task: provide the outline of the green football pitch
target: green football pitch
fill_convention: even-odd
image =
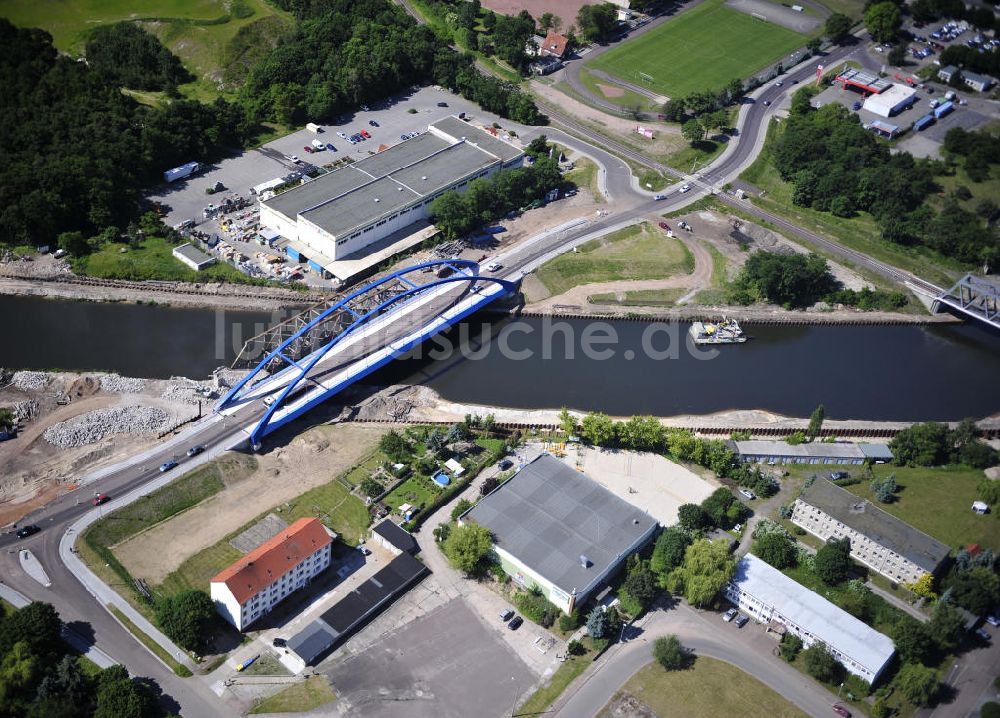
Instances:
[[[586,65],[633,83],[643,85],[668,97],[680,97],[695,91],[719,89],[735,78],[746,78],[805,44],[807,36],[728,8],[719,0],[707,0],[666,23],[597,57]]]

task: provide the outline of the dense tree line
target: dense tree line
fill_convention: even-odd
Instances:
[[[987,468],[997,464],[1000,459],[999,453],[979,439],[981,433],[973,420],[968,418],[961,421],[955,429],[951,429],[945,424],[934,422],[915,424],[899,433],[890,441],[889,446],[893,453],[894,463],[901,466],[938,466],[951,463],[968,465],[974,468]]]
[[[34,602],[8,615],[0,611],[0,716],[35,718],[157,718],[164,713],[155,700],[159,689],[150,681],[134,682],[122,666],[113,666],[94,675],[84,671],[78,658],[61,639],[62,622],[51,604]]]
[[[580,35],[586,40],[592,42],[607,42],[616,32],[618,7],[611,3],[605,2],[600,4],[588,4],[580,8],[577,15],[577,25]]]
[[[221,99],[210,105],[178,100],[162,108],[149,108],[120,93],[117,83],[54,50],[50,34],[38,29],[19,29],[0,17],[0,39],[5,49],[0,61],[0,94],[7,98],[4,130],[0,135],[0,204],[0,237],[12,244],[53,244],[61,233],[77,230],[90,237],[106,232],[114,238],[136,213],[141,187],[158,181],[165,169],[195,158],[209,161],[227,146],[239,146],[248,134],[243,111]]]
[[[1000,237],[954,201],[948,200],[939,214],[925,204],[925,199],[937,189],[933,175],[942,168],[934,162],[915,159],[906,152],[891,153],[888,146],[862,127],[856,115],[842,105],[831,103],[817,109],[810,107],[808,93],[800,90],[793,98],[791,116],[773,147],[771,157],[783,179],[793,183],[793,203],[843,217],[850,217],[861,211],[869,212],[880,223],[883,239],[902,245],[924,245],[944,255],[969,263],[994,262],[1000,258]]]
[[[940,60],[943,66],[949,65],[955,65],[963,70],[995,76],[1000,75],[1000,49],[995,48],[989,51],[982,51],[976,48],[971,48],[963,44],[956,43],[945,48],[940,55]]]
[[[543,197],[545,193],[561,184],[562,176],[555,159],[543,158],[526,167],[502,171],[490,177],[473,180],[464,192],[449,191],[434,200],[429,209],[437,227],[448,237],[463,236],[494,220]]]
[[[163,90],[174,92],[177,86],[194,79],[175,55],[162,45],[156,37],[138,25],[126,21],[114,24],[97,27],[91,34],[85,47],[85,57],[90,68],[104,77],[109,83],[133,89],[158,91]]]
[[[714,127],[722,127],[729,118],[724,109],[738,102],[742,98],[745,92],[743,79],[735,78],[724,87],[717,90],[696,91],[686,96],[668,100],[663,107],[663,113],[668,121],[677,122],[683,122],[692,118],[706,118],[716,113],[723,112],[719,122],[710,122]]]

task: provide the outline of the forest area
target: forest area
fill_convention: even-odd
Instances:
[[[46,30],[17,27],[0,17],[0,36],[6,51],[0,59],[0,90],[7,99],[8,119],[0,136],[0,151],[6,160],[0,168],[0,235],[8,245],[50,246],[66,244],[93,249],[122,237],[122,233],[139,215],[142,190],[160,181],[164,170],[188,161],[211,162],[255,144],[268,130],[263,123],[290,125],[331,120],[338,114],[420,83],[446,86],[494,113],[529,125],[546,122],[531,99],[514,85],[478,72],[471,55],[458,53],[388,0],[274,0],[274,4],[296,14],[295,28],[252,62],[233,98],[206,103],[177,97],[177,86],[191,78],[186,68],[156,37],[137,24],[123,22],[100,27],[88,37],[85,63],[58,52]],[[144,105],[123,90],[163,91],[166,100]]]

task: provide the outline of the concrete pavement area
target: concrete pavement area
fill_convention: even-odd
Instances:
[[[520,657],[503,642],[496,639],[464,601],[456,599],[383,639],[376,650],[370,650],[323,671],[343,703],[339,709],[359,718],[376,718],[405,715],[409,718],[458,718],[500,715],[534,684],[535,676]]]

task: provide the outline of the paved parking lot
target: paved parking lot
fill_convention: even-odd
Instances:
[[[377,647],[332,666],[324,671],[343,704],[339,707],[345,714],[368,718],[406,716],[410,718],[463,718],[467,716],[497,716],[535,686],[535,676],[505,642],[493,635],[462,599],[454,599],[435,611],[404,626],[397,632],[383,638]]]
[[[360,111],[343,116],[341,124],[320,125],[324,131],[316,134],[304,128],[257,148],[219,162],[196,176],[160,187],[147,198],[162,203],[168,210],[165,220],[170,226],[192,218],[198,224],[205,222],[201,211],[214,199],[204,191],[220,182],[231,192],[247,196],[251,187],[292,172],[308,169],[308,165],[296,163],[286,158],[295,155],[305,163],[321,166],[347,156],[357,160],[377,151],[380,144],[393,145],[401,142],[400,135],[415,131],[424,132],[428,125],[450,114],[467,113],[475,122],[489,124],[496,122],[519,131],[523,128],[481,110],[479,106],[445,90],[425,86],[412,93],[396,96],[367,112]],[[349,136],[364,129],[373,137],[355,146],[335,134],[340,130]],[[325,151],[309,154],[304,150],[315,138],[333,144],[337,152]],[[373,120],[379,124],[377,128],[368,123]]]

